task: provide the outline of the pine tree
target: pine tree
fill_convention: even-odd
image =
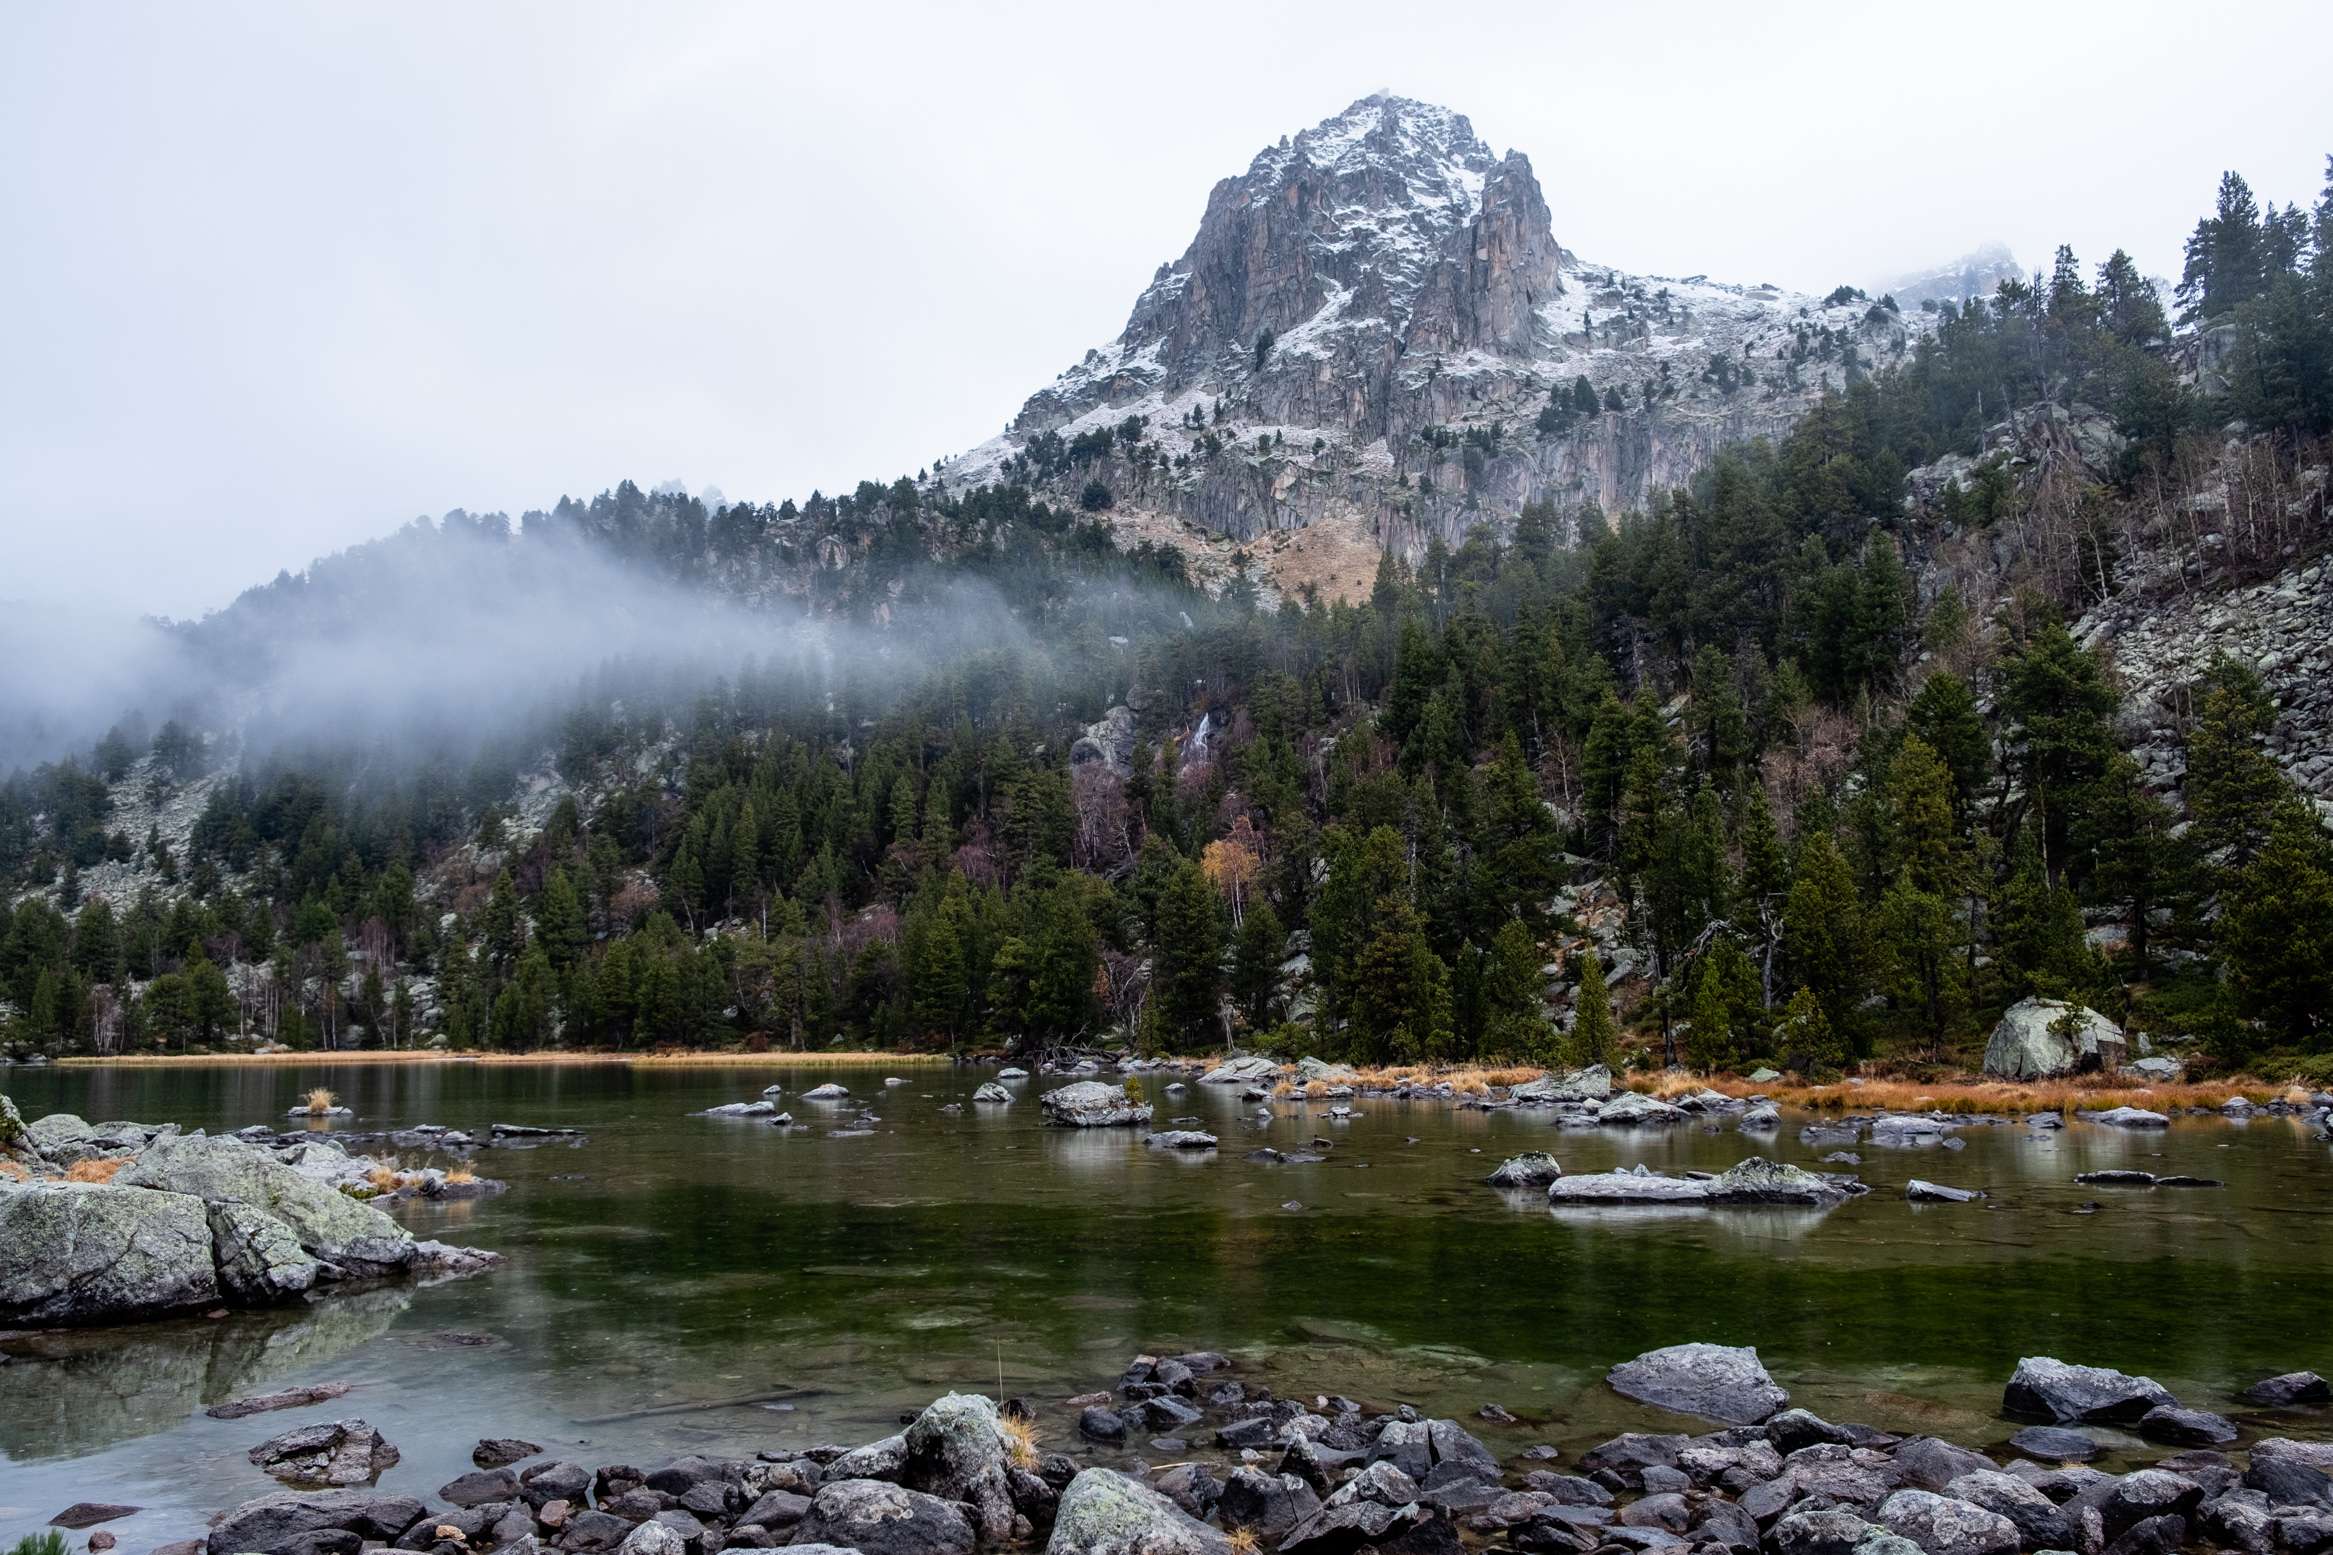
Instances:
[[[1219,1018],[1222,981],[1223,924],[1217,893],[1194,863],[1178,860],[1167,876],[1158,899],[1154,930],[1151,1004],[1152,1041],[1169,1051],[1221,1042]]]
[[[555,867],[550,874],[536,908],[537,936],[554,967],[562,969],[572,964],[588,943],[589,935],[582,902],[564,869]]]
[[[1288,936],[1268,900],[1258,899],[1246,912],[1238,931],[1233,960],[1232,995],[1251,1032],[1267,1032],[1277,1020],[1279,976]]]
[[[1580,982],[1575,1001],[1573,1022],[1565,1042],[1566,1061],[1576,1068],[1591,1065],[1615,1066],[1619,1035],[1600,959],[1592,948],[1582,952]]]
[[[1803,988],[1811,990],[1821,1006],[1828,1031],[1859,1053],[1864,1049],[1860,1005],[1874,985],[1874,960],[1865,910],[1845,856],[1828,833],[1818,832],[1801,840],[1796,872],[1786,901],[1783,946],[1789,977]]]
[[[1482,1057],[1545,1062],[1552,1054],[1553,1029],[1545,1013],[1538,948],[1525,924],[1511,918],[1494,936],[1483,972],[1483,1017],[1480,1053]]]
[[[2267,1024],[2272,1040],[2322,1050],[2333,1036],[2333,841],[2297,797],[2279,806],[2263,847],[2251,862],[2234,872],[2223,891],[2217,945],[2228,967],[2239,1007]]]

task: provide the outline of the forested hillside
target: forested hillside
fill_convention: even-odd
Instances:
[[[1548,507],[1383,561],[1362,603],[1198,588],[1174,549],[1120,547],[1100,500],[1071,509],[1015,484],[961,492],[909,478],[775,508],[621,489],[523,519],[451,517],[278,580],[182,637],[212,693],[0,787],[0,875],[15,903],[0,938],[0,1038],[13,1049],[126,1051],[261,1039],[304,1045],[950,1047],[1132,1040],[1165,1051],[1260,1043],[1368,1062],[1613,1057],[1829,1072],[1859,1060],[1951,1061],[2025,993],[2068,994],[2230,1065],[2326,1066],[2333,1025],[2333,832],[2274,741],[2310,740],[2251,661],[2220,659],[2141,710],[2086,612],[2282,579],[2322,600],[2333,381],[2333,200],[2263,210],[2232,175],[2192,239],[2177,299],[2159,298],[2123,253],[2090,270],[2062,249],[2050,276],[1941,315],[1901,362],[1824,399],[1779,442],[1742,444],[1641,513]],[[520,658],[466,666],[501,699],[428,719],[430,680],[352,663],[322,704],[261,694],[310,643],[347,642],[454,575],[555,608],[578,568],[657,591],[602,663],[559,637],[556,673]],[[373,677],[404,687],[405,717],[365,719]]]

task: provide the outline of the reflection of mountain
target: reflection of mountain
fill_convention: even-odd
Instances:
[[[0,1369],[0,1452],[22,1461],[76,1457],[136,1437],[176,1426],[204,1405],[267,1386],[291,1374],[335,1358],[384,1333],[413,1299],[408,1287],[386,1286],[332,1297],[289,1312],[240,1314],[217,1321],[192,1320],[100,1330],[46,1332],[10,1342],[11,1363]]]

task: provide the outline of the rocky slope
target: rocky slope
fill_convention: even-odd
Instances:
[[[1216,185],[1193,243],[1138,297],[1124,331],[1028,400],[1006,433],[944,466],[940,479],[958,490],[1017,475],[1047,478],[1074,494],[1099,481],[1121,522],[1171,517],[1241,540],[1332,519],[1368,525],[1382,544],[1449,538],[1540,498],[1621,509],[1688,478],[1726,442],[1784,431],[1821,392],[1902,354],[1926,318],[1846,294],[1835,303],[1763,285],[1632,275],[1559,246],[1538,180],[1522,152],[1496,156],[1460,114],[1403,98],[1374,96],[1258,155],[1245,172]],[[1597,405],[1539,423],[1556,390],[1568,401],[1585,378]]]

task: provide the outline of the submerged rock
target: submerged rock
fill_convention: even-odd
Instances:
[[[1738,1425],[1758,1424],[1788,1403],[1788,1394],[1768,1375],[1754,1348],[1724,1346],[1695,1342],[1653,1350],[1614,1367],[1607,1373],[1607,1384],[1624,1396],[1678,1412]]]
[[[1145,1138],[1146,1146],[1157,1149],[1188,1151],[1203,1151],[1217,1149],[1218,1141],[1214,1134],[1194,1129],[1181,1129],[1150,1133]]]
[[[1905,1196],[1907,1201],[1917,1203],[1956,1203],[1971,1202],[1986,1197],[1982,1191],[1949,1186],[1915,1178],[1907,1182]]]
[[[760,1100],[722,1104],[704,1110],[696,1115],[711,1117],[756,1117],[767,1116],[777,1111],[774,1103],[765,1099]]]

